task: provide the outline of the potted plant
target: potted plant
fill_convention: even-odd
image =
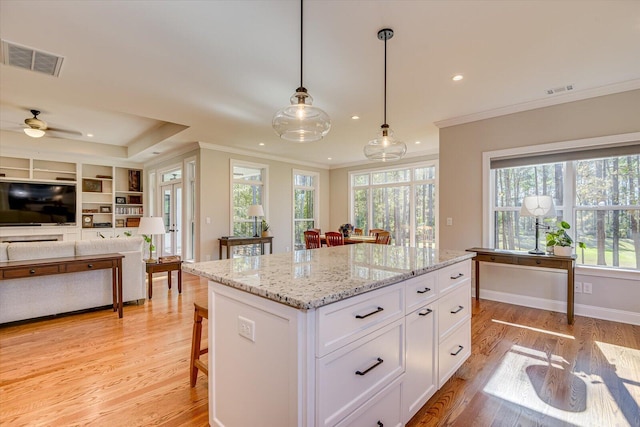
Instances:
[[[270,230],[269,232],[270,226],[264,219],[263,219],[261,223],[262,231],[262,237],[266,237],[270,236]]]
[[[571,256],[573,249],[573,241],[567,232],[570,228],[570,224],[565,221],[559,221],[555,231],[546,232],[546,241],[547,247],[552,246],[554,255],[563,256]]]

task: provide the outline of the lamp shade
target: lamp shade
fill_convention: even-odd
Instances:
[[[152,235],[165,234],[166,232],[164,223],[162,217],[141,217],[137,233],[144,235]]]
[[[526,196],[523,200],[520,212],[520,217],[551,217],[556,214],[552,197],[547,195],[538,195],[536,196]]]
[[[248,216],[259,217],[263,217],[264,215],[264,211],[262,205],[250,205],[248,209]]]

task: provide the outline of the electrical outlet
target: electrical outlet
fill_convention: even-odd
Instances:
[[[577,293],[582,293],[583,291],[583,286],[582,282],[574,282],[574,292]]]
[[[592,283],[584,282],[583,285],[583,292],[586,294],[592,294]]]
[[[206,254],[205,257],[205,261],[209,261],[211,260],[211,256],[210,254]]]
[[[448,226],[452,226],[453,224],[453,218],[449,217],[447,217],[446,220],[446,225]]]
[[[286,248],[286,252],[290,252],[290,248],[288,245]]]
[[[238,334],[248,339],[253,342],[255,342],[255,322],[242,316],[238,316]]]

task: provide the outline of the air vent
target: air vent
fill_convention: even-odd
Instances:
[[[568,85],[564,86],[551,89],[549,89],[545,92],[549,95],[552,95],[564,92],[573,90],[573,85]]]
[[[4,40],[2,40],[2,64],[9,65],[58,77],[62,64],[64,58],[53,54],[40,51]]]

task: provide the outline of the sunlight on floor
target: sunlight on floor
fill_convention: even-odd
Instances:
[[[493,322],[505,325],[526,329],[533,331],[552,335],[564,338],[575,339],[573,336],[560,333],[541,329],[528,326],[524,325],[507,322],[495,319],[492,319]]]
[[[640,350],[597,341],[596,344],[609,363],[619,379],[623,384],[630,396],[636,403],[637,406],[640,406]]]
[[[583,372],[570,372],[571,364],[561,357],[525,347],[514,345],[504,357],[499,366],[483,390],[484,392],[496,397],[563,422],[582,427],[603,426],[631,426],[610,393],[606,380],[596,375]],[[609,405],[610,411],[595,410],[596,405]],[[555,386],[561,389],[552,395],[547,388]],[[551,376],[556,384],[546,384],[544,379]]]

